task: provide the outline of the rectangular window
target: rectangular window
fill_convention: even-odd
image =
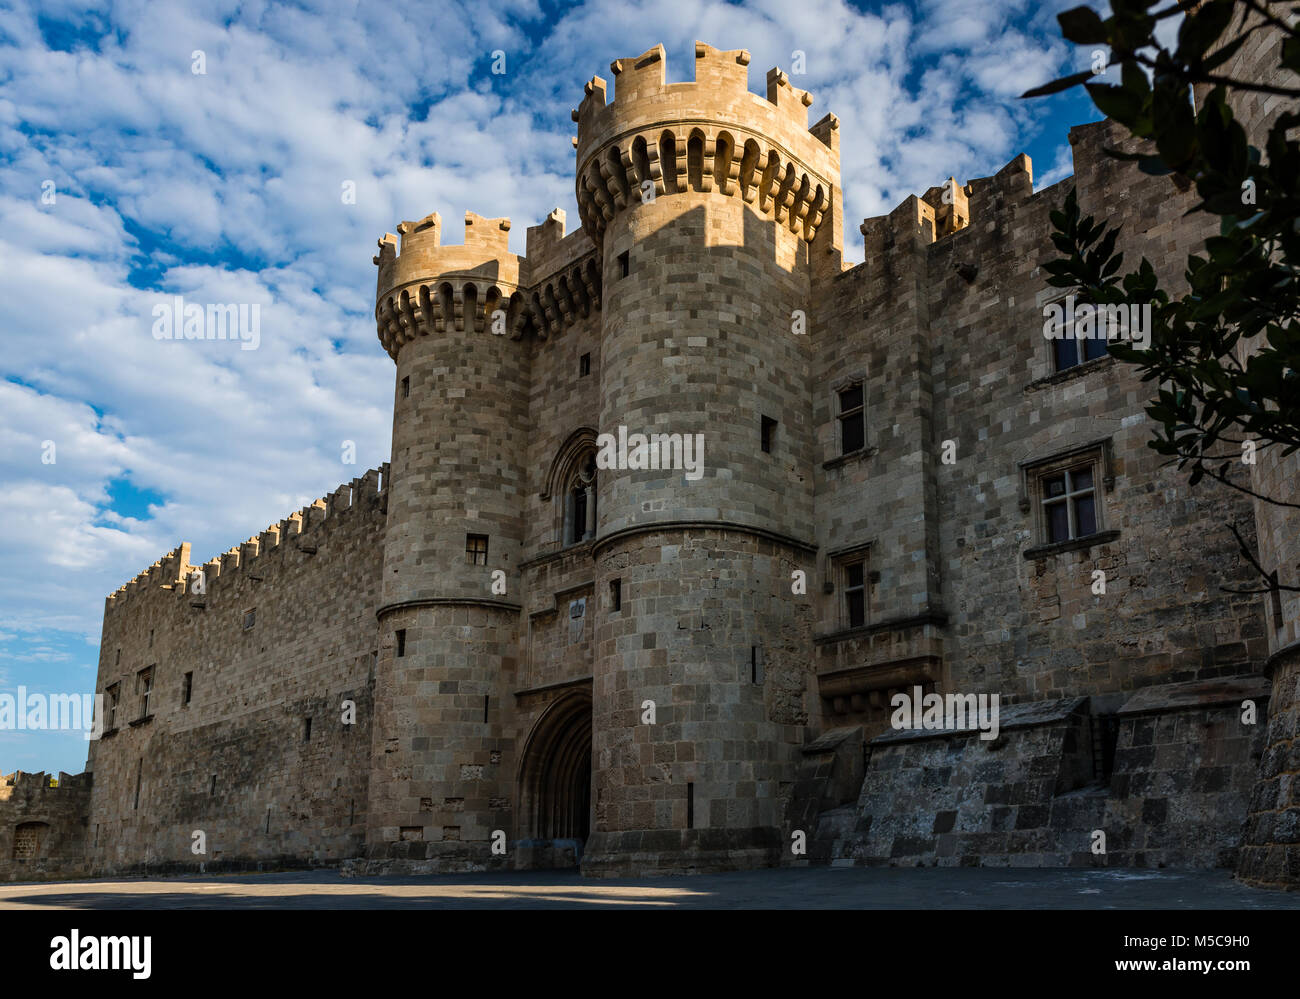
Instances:
[[[1061,338],[1052,340],[1054,368],[1057,373],[1108,355],[1108,341],[1102,337],[1086,337],[1081,340],[1075,337],[1073,321],[1063,324]],[[1064,310],[1066,300],[1062,299],[1055,302]]]
[[[217,783],[218,775],[212,774],[210,780],[210,796],[215,796],[217,787]]]
[[[483,708],[483,722],[488,724],[489,717],[490,695],[484,695]]]
[[[193,683],[193,671],[184,673],[183,684],[183,693],[182,702],[183,706],[187,706],[191,703]]]
[[[143,757],[138,760],[137,773],[137,779],[135,789],[134,802],[133,809],[138,811],[142,787],[142,779]]]
[[[694,827],[694,786],[692,782],[687,782],[687,810],[686,827],[689,829]]]
[[[766,416],[761,416],[761,448],[764,453],[771,453],[773,449],[778,421]]]
[[[466,548],[467,560],[470,564],[479,565],[486,565],[488,553],[488,535],[466,534]]]
[[[137,675],[137,693],[139,700],[139,717],[144,718],[150,715],[150,700],[154,675],[154,667],[150,666],[140,671]]]
[[[312,718],[309,716],[304,718],[303,737],[303,742],[309,742],[311,738],[312,724]]]
[[[628,276],[630,272],[630,251],[625,251],[617,257],[619,269],[619,276],[624,278]]]
[[[148,642],[148,647],[151,648],[153,647],[154,639],[154,630],[150,628]]]
[[[1054,370],[1058,372],[1063,371],[1078,365],[1077,342],[1072,338],[1060,338],[1052,341],[1054,356]]]
[[[610,605],[612,613],[621,611],[621,579],[614,579],[610,581]]]
[[[750,682],[754,684],[762,684],[764,680],[760,648],[757,646],[751,646],[750,667]]]
[[[256,616],[256,610],[255,609],[248,609],[244,612],[242,630],[250,630],[255,626]]]
[[[121,655],[121,650],[119,647],[116,651],[115,665],[120,665]]]
[[[396,642],[396,657],[405,657],[406,639],[406,629],[400,629],[395,632]]]
[[[1087,362],[1108,355],[1108,344],[1106,340],[1093,338],[1082,340],[1083,359],[1080,359],[1079,341],[1071,337],[1053,341],[1055,371],[1060,372]]]
[[[578,485],[571,491],[571,517],[569,542],[575,544],[583,540],[586,535],[587,509],[587,490],[584,486]]]
[[[865,413],[863,384],[859,383],[838,392],[840,454],[848,454],[861,450],[865,447]]]
[[[580,357],[579,370],[580,377],[584,377],[590,375],[591,365],[591,360],[590,353],[585,353]]]
[[[844,610],[846,623],[849,628],[863,627],[866,622],[866,585],[864,560],[844,564],[843,576]]]
[[[105,694],[106,706],[106,730],[113,730],[116,726],[117,712],[120,696],[120,684],[112,684],[106,688]]]
[[[1041,489],[1045,538],[1047,543],[1063,542],[1097,533],[1096,501],[1093,465],[1089,463],[1042,476]]]
[[[410,381],[409,376],[402,378],[401,385],[401,395],[405,398],[410,396]]]

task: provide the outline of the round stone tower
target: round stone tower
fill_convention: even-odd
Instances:
[[[583,863],[585,873],[724,868],[776,863],[783,845],[781,810],[808,720],[809,597],[792,592],[796,569],[813,577],[812,483],[813,425],[808,328],[812,277],[834,254],[833,226],[839,195],[837,121],[830,115],[808,129],[809,95],[793,88],[784,72],[769,72],[767,100],[747,91],[748,53],[697,45],[695,82],[666,84],[663,47],[612,64],[616,93],[607,105],[604,80],[588,82],[578,121],[576,187],[584,227],[600,250],[603,272],[600,432],[609,436],[599,456],[595,592],[618,595],[619,610],[597,616],[593,698],[593,833]]]
[[[380,243],[376,316],[380,341],[396,363],[393,435],[375,683],[374,755],[367,822],[368,857],[414,870],[476,867],[504,859],[491,851],[493,831],[511,830],[508,747],[501,731],[501,702],[515,658],[522,528],[519,501],[525,479],[522,464],[527,412],[526,363],[516,341],[526,321],[524,299],[518,288],[520,259],[508,252],[509,221],[467,214],[464,246],[440,246],[440,217],[435,213],[418,222],[400,224],[401,245],[389,234]]]

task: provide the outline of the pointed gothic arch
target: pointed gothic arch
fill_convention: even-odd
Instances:
[[[595,464],[597,434],[594,428],[582,427],[570,434],[552,461],[541,495],[542,500],[552,500],[555,536],[560,548],[590,540],[595,536],[596,522],[597,472]]]
[[[519,839],[539,841],[587,839],[591,825],[592,737],[592,699],[589,691],[572,691],[549,705],[534,725],[521,751],[518,780],[519,794]]]

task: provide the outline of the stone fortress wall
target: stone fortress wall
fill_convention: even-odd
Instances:
[[[86,833],[92,776],[17,772],[0,777],[0,881],[30,881],[85,876],[90,868],[86,854]]]
[[[1234,865],[1248,812],[1286,813],[1289,779],[1254,792],[1266,751],[1285,763],[1294,733],[1269,720],[1270,694],[1294,719],[1294,690],[1265,676],[1283,643],[1262,598],[1222,591],[1249,579],[1226,524],[1261,524],[1261,550],[1283,558],[1289,522],[1266,521],[1239,493],[1187,481],[1146,449],[1145,386],[1108,356],[1057,372],[1043,326],[1051,212],[1074,184],[1083,211],[1124,225],[1124,251],[1177,285],[1186,255],[1207,233],[1185,193],[1103,154],[1122,139],[1107,121],[1071,130],[1075,177],[1035,193],[1027,156],[989,177],[938,186],[863,224],[865,263],[845,264],[837,119],[808,122],[811,97],[771,70],[765,99],[748,91],[748,53],[696,45],[694,82],[667,84],[662,46],[612,64],[614,93],[596,76],[574,114],[579,231],[567,234],[560,210],[528,231],[524,256],[508,251],[509,220],[467,214],[464,245],[444,245],[436,212],[379,240],[376,318],[380,342],[396,364],[392,462],[204,567],[206,593],[195,594],[185,545],[107,601],[97,692],[120,683],[119,724],[93,748],[86,856],[96,872],[202,864],[339,863],[358,871],[426,871],[577,863],[589,874],[671,872],[792,863]],[[1000,696],[1002,734],[890,731],[890,696],[915,691]],[[592,469],[598,433],[702,435],[702,477],[659,468]],[[1097,530],[1064,543],[1046,538],[1046,481],[1066,469],[1093,475]],[[1252,818],[1257,881],[1284,881],[1290,833]],[[840,407],[860,386],[866,435],[847,448]],[[154,667],[147,711],[138,677]]]
[[[189,565],[189,546],[184,544],[107,599],[97,693],[117,687],[117,707],[105,709],[106,732],[92,744],[87,768],[94,773],[86,847],[91,866],[98,872],[235,867],[262,863],[329,864],[358,853],[364,840],[371,745],[375,634],[387,492],[386,469],[374,469],[202,566]]]

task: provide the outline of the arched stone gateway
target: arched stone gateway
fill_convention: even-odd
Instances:
[[[517,843],[517,866],[522,867],[556,867],[575,866],[581,862],[583,844],[589,836],[591,817],[592,733],[592,699],[588,692],[574,692],[551,704],[534,725],[521,755],[519,778],[519,839]]]

